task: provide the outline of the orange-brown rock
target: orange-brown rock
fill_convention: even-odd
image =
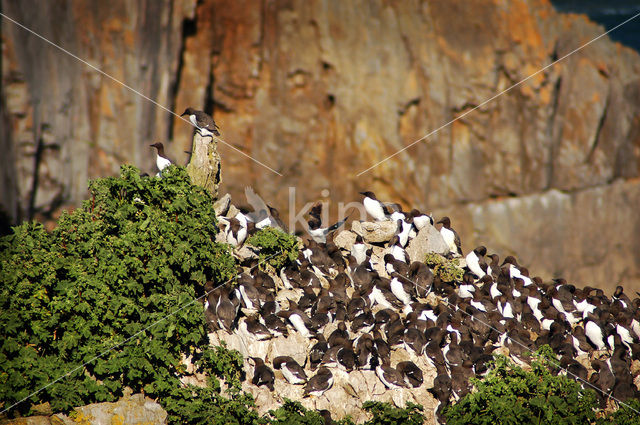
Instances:
[[[640,175],[640,58],[636,52],[603,38],[538,73],[605,31],[582,16],[558,14],[547,0],[493,1],[325,2],[310,0],[261,2],[209,0],[159,1],[142,3],[114,0],[106,6],[75,0],[52,3],[27,0],[3,3],[3,12],[179,115],[189,105],[212,112],[227,144],[219,144],[224,177],[221,193],[230,192],[238,204],[245,185],[251,185],[287,217],[289,186],[296,187],[296,206],[319,199],[327,188],[334,217],[339,202],[359,200],[358,190],[372,190],[382,199],[427,211],[460,210],[451,215],[463,241],[472,241],[480,222],[464,211],[472,207],[488,210],[503,197],[544,198],[555,192],[584,200],[575,214],[597,214],[617,222],[629,241],[640,224],[640,215],[618,215],[608,204],[630,212],[634,198],[633,184],[623,183]],[[185,163],[193,128],[177,117],[4,19],[2,23],[2,118],[0,124],[0,195],[4,207],[12,216],[23,218],[67,202],[78,203],[86,194],[86,179],[115,174],[121,162],[131,162],[150,172],[155,172],[149,143],[162,140],[178,163]],[[612,277],[581,252],[589,249],[587,238],[560,238],[562,228],[552,204],[541,204],[533,211],[518,207],[524,223],[549,226],[548,239],[527,237],[532,227],[511,226],[499,213],[481,242],[497,253],[518,252],[521,262],[544,277],[560,273],[602,286]],[[640,250],[626,251],[616,261],[616,278],[624,283],[640,279]],[[602,222],[564,214],[578,235]],[[573,255],[535,254],[555,247]],[[607,194],[591,198],[583,194],[596,187]],[[401,152],[360,176],[361,172],[405,148]],[[244,156],[250,155],[282,176]]]

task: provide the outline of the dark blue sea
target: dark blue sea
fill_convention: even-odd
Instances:
[[[602,25],[608,30],[630,18],[640,12],[640,0],[611,0],[607,1],[589,0],[551,0],[551,2],[558,11],[565,12],[581,13],[588,15],[590,19]],[[640,16],[608,34],[614,40],[640,51]]]

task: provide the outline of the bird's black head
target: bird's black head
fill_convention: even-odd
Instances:
[[[368,197],[372,199],[376,200],[376,197],[374,193],[369,191],[364,191],[366,192],[360,192],[360,194],[366,197]]]
[[[195,113],[195,110],[193,108],[189,107],[185,109],[185,111],[180,115],[182,116],[187,115],[191,115]]]
[[[445,216],[436,223],[440,224],[444,224],[442,225],[446,228],[449,228],[450,226],[450,218]]]

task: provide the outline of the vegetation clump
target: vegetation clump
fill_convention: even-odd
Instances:
[[[425,263],[433,270],[434,275],[440,278],[443,282],[450,283],[461,281],[464,274],[463,268],[460,268],[458,259],[456,258],[449,260],[439,254],[433,252],[426,255]]]
[[[217,231],[216,220],[210,196],[200,187],[192,185],[183,167],[171,167],[164,170],[162,178],[141,177],[135,167],[122,166],[120,178],[105,178],[89,182],[91,198],[72,213],[64,213],[53,233],[47,233],[41,224],[25,223],[15,228],[13,234],[0,239],[0,341],[0,398],[7,407],[29,396],[25,402],[17,405],[9,414],[27,414],[33,405],[49,402],[54,412],[69,412],[74,406],[118,399],[126,387],[160,400],[173,422],[194,421],[224,409],[245,414],[249,405],[239,396],[231,406],[228,402],[209,404],[222,397],[215,376],[226,378],[239,395],[238,372],[243,364],[240,356],[223,348],[210,350],[201,305],[193,300],[203,294],[205,281],[223,283],[235,274],[235,264],[227,246],[214,242]],[[199,371],[210,374],[209,386],[202,388],[181,384],[187,369],[182,359],[189,355]]]
[[[516,365],[503,355],[497,355],[489,372],[483,379],[471,378],[475,390],[444,411],[444,416],[447,420],[447,425],[476,425],[515,424],[564,425],[591,424],[596,421],[597,398],[593,390],[582,388],[580,384],[566,376],[554,375],[551,371],[555,362],[555,356],[549,346],[543,346],[536,353],[536,359],[531,364],[531,370],[526,370]]]
[[[373,416],[368,420],[362,423],[362,425],[423,425],[425,418],[422,413],[423,409],[422,406],[408,402],[406,408],[398,408],[386,402],[378,402],[368,401],[363,404],[363,409]],[[321,412],[305,409],[300,402],[285,399],[284,404],[278,409],[269,411],[269,415],[265,418],[268,424],[279,425],[326,425],[328,417],[322,415],[329,412]],[[348,416],[338,421],[332,421],[336,425],[356,425]]]
[[[270,227],[265,227],[252,235],[246,242],[250,245],[259,248],[259,263],[262,270],[278,271],[283,267],[297,259],[299,254],[299,243],[296,235],[288,234],[276,228]]]

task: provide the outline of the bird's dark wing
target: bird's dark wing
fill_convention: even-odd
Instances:
[[[337,229],[345,223],[348,218],[348,216],[342,220],[337,222],[331,226],[326,229],[328,230],[326,231],[331,232]]]

